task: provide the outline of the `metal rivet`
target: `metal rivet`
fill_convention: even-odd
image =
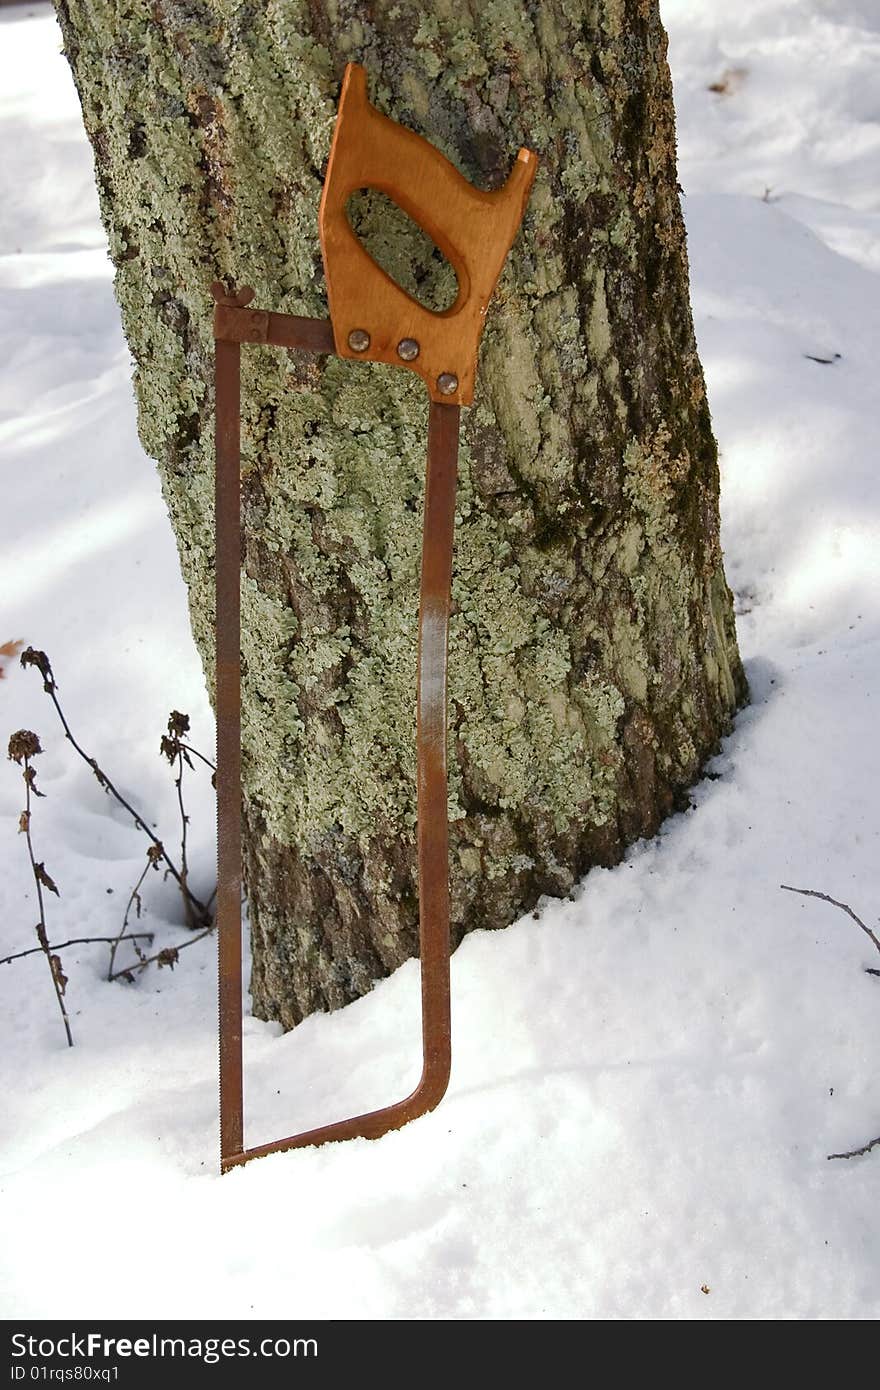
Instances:
[[[437,387],[441,394],[446,395],[454,394],[458,389],[459,384],[457,376],[452,373],[447,372],[439,375],[437,379]]]
[[[409,338],[404,338],[398,343],[397,350],[398,356],[404,361],[408,362],[413,360],[419,355],[420,347],[419,343],[415,339]]]
[[[358,328],[351,331],[348,336],[348,345],[353,351],[360,352],[364,352],[369,348],[371,340],[369,333],[362,329]]]

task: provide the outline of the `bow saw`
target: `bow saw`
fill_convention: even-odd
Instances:
[[[357,1137],[377,1138],[436,1107],[447,1089],[451,1064],[446,713],[447,652],[460,411],[472,403],[478,346],[489,301],[524,213],[537,165],[535,153],[523,148],[505,185],[494,193],[478,190],[428,141],[379,113],[368,101],[365,69],[347,65],[319,213],[319,226],[330,313],[329,321],[252,309],[250,287],[231,294],[214,283],[215,392],[216,658],[220,1088],[221,1172],[273,1152]],[[417,724],[417,833],[422,1014],[423,1072],[415,1091],[396,1104],[251,1148],[245,1148],[243,1102],[241,900],[240,477],[240,350],[248,342],[407,368],[422,377],[430,396],[418,631]],[[365,187],[385,193],[428,234],[456,272],[459,295],[443,313],[427,310],[379,267],[353,232],[346,210],[350,195]]]

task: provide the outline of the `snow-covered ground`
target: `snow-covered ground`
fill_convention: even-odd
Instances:
[[[591,872],[574,901],[555,902],[501,934],[473,934],[454,957],[454,1071],[449,1096],[435,1113],[386,1138],[274,1157],[218,1178],[213,945],[208,939],[132,987],[104,983],[104,947],[65,951],[75,1049],[67,1049],[42,958],[0,966],[2,1095],[2,1313],[11,1316],[693,1319],[869,1319],[880,1313],[880,1152],[830,1163],[825,1156],[880,1135],[880,980],[864,972],[880,960],[860,929],[832,906],[779,891],[781,882],[828,892],[877,925],[880,510],[875,421],[880,303],[880,8],[875,0],[663,0],[676,90],[696,321],[722,457],[725,545],[753,698],[686,812],[614,870]],[[209,750],[213,731],[155,471],[137,444],[128,373],[76,101],[51,13],[42,6],[0,12],[0,437],[3,443],[0,644],[18,638],[50,652],[73,731],[174,846],[177,828],[173,782],[155,747],[172,706],[191,713],[194,744]],[[280,1037],[275,1027],[247,1021],[249,1143],[400,1097],[418,1072],[418,969],[411,963],[358,1004]],[[0,734],[33,727],[41,737],[34,845],[62,892],[46,906],[52,940],[116,931],[146,844],[65,744],[38,675],[8,663],[0,688]],[[34,893],[17,819],[24,789],[14,762],[0,770],[0,912],[4,953],[33,945]],[[190,794],[196,889],[211,889],[211,792],[197,773]],[[172,888],[150,874],[143,921],[164,945],[179,939]]]

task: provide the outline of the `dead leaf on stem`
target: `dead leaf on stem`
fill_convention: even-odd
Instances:
[[[60,897],[60,893],[55,883],[44,867],[44,863],[34,863],[34,873],[39,882],[51,892]]]
[[[50,962],[53,975],[57,985],[59,993],[63,996],[65,994],[68,978],[63,969],[60,956],[56,954],[50,954]]]

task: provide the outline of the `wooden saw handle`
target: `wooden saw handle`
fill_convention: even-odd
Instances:
[[[346,68],[319,215],[319,228],[336,350],[340,356],[408,367],[422,377],[434,402],[467,405],[472,402],[477,352],[488,303],[523,216],[537,166],[537,155],[523,147],[504,187],[492,193],[478,190],[429,142],[379,113],[368,101],[365,69],[353,63]],[[366,187],[384,192],[427,233],[454,268],[460,289],[454,305],[441,313],[430,311],[402,289],[371,257],[352,230],[346,210],[350,195]]]

